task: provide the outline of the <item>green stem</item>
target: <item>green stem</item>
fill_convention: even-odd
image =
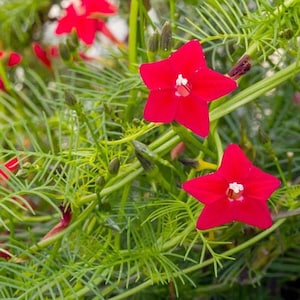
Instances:
[[[136,62],[137,50],[137,29],[138,11],[139,7],[138,2],[138,0],[131,0],[130,8],[129,25],[129,42],[128,40],[129,47],[128,52],[129,50],[128,58],[129,71],[134,72],[136,71],[136,65],[135,67]]]
[[[86,125],[87,125],[88,129],[89,130],[93,140],[99,153],[101,152],[100,146],[97,138],[92,127],[92,126],[89,121],[84,112],[79,115],[79,116]]]
[[[128,40],[129,47],[128,52],[129,50],[128,57],[128,67],[130,72],[132,73],[136,73],[137,71],[137,42],[138,22],[141,22],[138,17],[139,7],[139,0],[131,0],[130,6],[129,27],[129,42]],[[134,89],[132,89],[129,94],[129,100],[128,98],[127,108],[125,112],[125,120],[129,122],[130,121],[131,121],[134,110],[134,106],[136,102],[137,96],[137,91]]]
[[[170,17],[172,22],[170,23],[172,23],[172,27],[174,27],[175,23],[175,11],[176,13],[175,6],[175,0],[169,0],[170,13]]]

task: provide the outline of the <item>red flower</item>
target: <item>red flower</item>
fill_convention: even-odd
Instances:
[[[219,169],[214,173],[206,175],[188,181],[182,184],[183,189],[205,205],[197,221],[197,228],[202,230],[211,228],[222,225],[229,222],[236,221],[243,222],[264,229],[272,226],[272,219],[266,201],[270,196],[280,185],[280,181],[275,177],[262,171],[251,163],[237,144],[231,144],[226,149]]]
[[[5,169],[9,172],[8,173],[15,171],[19,166],[19,162],[17,157],[10,159],[9,161],[4,164]],[[6,179],[10,178],[9,177],[9,176],[4,170],[0,169],[0,182],[1,180],[1,176],[5,178]]]
[[[144,118],[149,121],[156,122],[168,123],[174,120],[190,129],[197,134],[204,137],[208,135],[209,131],[209,122],[208,107],[207,103],[227,94],[236,89],[237,85],[235,81],[227,77],[208,68],[205,61],[205,57],[200,43],[196,39],[188,42],[175,52],[167,59],[152,63],[141,64],[140,71],[141,76],[146,86],[151,90],[144,111]]]
[[[14,66],[20,63],[22,59],[21,55],[15,52],[11,52],[9,55],[9,56],[8,60],[7,65],[10,67]]]
[[[77,6],[72,4],[66,8],[66,12],[64,16],[58,21],[58,25],[56,29],[55,33],[59,35],[61,34],[70,33],[74,28],[76,31],[78,36],[85,44],[90,45],[94,42],[96,32],[101,30],[103,28],[103,33],[110,39],[112,35],[114,39],[116,39],[113,35],[104,24],[104,21],[96,18],[97,16],[110,15],[116,13],[117,9],[115,6],[104,0],[82,0],[81,5]]]
[[[0,51],[0,59],[2,59],[6,56],[8,55],[7,59],[6,64],[8,67],[12,67],[20,63],[22,59],[22,56],[19,54],[15,52],[13,52],[5,53],[4,51]],[[0,76],[0,90],[6,91],[6,87],[5,86],[4,81]]]

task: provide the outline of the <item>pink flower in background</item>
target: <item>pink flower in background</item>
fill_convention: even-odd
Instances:
[[[234,80],[208,68],[206,64],[205,57],[200,43],[196,39],[188,42],[171,55],[166,59],[157,62],[141,64],[140,69],[140,74],[146,86],[151,90],[144,110],[144,117],[147,121],[167,123],[174,121],[174,120],[183,125],[202,137],[206,137],[209,133],[209,120],[208,103],[221,97],[231,92],[237,88],[237,84]]]
[[[272,224],[271,215],[266,202],[271,195],[280,185],[280,181],[274,176],[264,172],[252,164],[245,155],[238,145],[232,144],[227,147],[224,153],[221,165],[218,170],[214,173],[206,175],[184,182],[182,186],[184,190],[190,194],[205,205],[198,219],[196,228],[203,230],[222,225],[233,221],[237,221],[241,222],[264,229],[269,228]]]
[[[95,37],[96,33],[100,31],[114,42],[120,43],[119,42],[107,27],[105,23],[102,19],[99,19],[99,16],[114,15],[117,11],[117,7],[107,1],[103,0],[82,0],[81,5],[76,5],[72,4],[66,8],[64,16],[59,20],[55,33],[58,35],[63,34],[67,34],[72,32],[72,30],[76,30],[78,36],[85,44],[89,45],[93,44]]]

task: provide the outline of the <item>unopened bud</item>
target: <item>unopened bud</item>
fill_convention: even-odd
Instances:
[[[135,126],[139,126],[141,124],[141,120],[137,118],[135,118],[132,120],[132,124]]]
[[[135,140],[133,140],[132,143],[134,147],[135,153],[135,154],[137,158],[141,164],[143,168],[146,172],[149,172],[153,170],[155,166],[152,161],[151,158],[152,154],[145,144]]]
[[[148,41],[148,49],[147,53],[149,61],[154,61],[155,59],[156,53],[158,52],[159,48],[159,42],[160,36],[158,32],[156,30],[150,37]]]
[[[111,160],[108,167],[108,170],[110,174],[115,175],[118,173],[120,166],[120,162],[119,158],[115,158]]]
[[[287,40],[291,39],[294,35],[294,33],[292,29],[288,28],[285,29],[279,32],[279,37],[283,38]]]
[[[65,101],[65,102],[69,107],[74,108],[78,103],[78,101],[75,95],[72,93],[66,90],[64,91]]]
[[[178,160],[183,164],[187,166],[191,167],[197,170],[197,171],[208,170],[215,170],[217,169],[217,165],[213,163],[208,162],[201,159],[182,158],[181,158],[181,156]]]
[[[76,30],[72,30],[72,33],[68,36],[67,43],[69,40],[68,46],[70,47],[70,51],[72,51],[77,50],[77,49],[79,45],[79,41],[78,37],[77,32]]]
[[[77,46],[69,36],[66,40],[66,43],[68,48],[71,53],[73,53],[77,50]]]
[[[261,128],[259,128],[258,133],[258,137],[259,141],[263,144],[268,144],[270,143],[270,139],[266,132]]]
[[[38,165],[30,163],[31,162],[25,162],[19,170],[17,171],[16,176],[19,178],[24,179],[28,178],[29,175],[35,172],[39,168]]]
[[[25,162],[22,166],[23,169],[31,169],[32,168],[32,164],[29,162]]]
[[[168,56],[172,49],[172,31],[171,26],[169,22],[165,22],[164,26],[163,24],[160,40],[160,48],[162,56]]]
[[[101,175],[97,177],[95,181],[96,188],[100,189],[104,186],[105,182],[105,178]]]
[[[236,80],[249,71],[251,67],[250,59],[249,55],[245,55],[229,70],[228,75],[234,80]]]
[[[28,172],[27,170],[22,168],[23,169],[19,169],[16,174],[16,177],[23,179],[26,179],[28,176]]]
[[[70,51],[67,45],[63,43],[60,43],[59,46],[59,51],[60,55],[63,60],[63,61],[68,62],[71,60],[71,56]]]

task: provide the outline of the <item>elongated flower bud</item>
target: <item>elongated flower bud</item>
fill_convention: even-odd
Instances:
[[[109,164],[108,169],[109,173],[113,175],[116,175],[119,171],[120,166],[120,162],[119,158],[115,157],[117,158],[112,159]]]
[[[71,56],[70,51],[67,45],[63,43],[60,43],[59,46],[59,51],[60,55],[63,60],[63,61],[68,62],[71,60]]]
[[[167,57],[168,56],[172,49],[172,31],[171,26],[169,22],[165,22],[165,23],[162,28],[161,36],[160,41],[160,46],[161,54],[163,57]]]
[[[151,158],[152,154],[150,150],[148,149],[146,145],[138,141],[134,140],[133,142],[132,140],[133,147],[134,145],[135,154],[137,158],[146,172],[148,172],[152,171],[155,167],[155,166]]]
[[[74,108],[78,103],[78,101],[75,95],[72,93],[66,90],[64,91],[65,101],[65,102],[69,107]]]
[[[154,61],[157,53],[159,49],[159,45],[160,41],[159,42],[160,36],[159,34],[156,30],[149,38],[148,42],[148,46],[147,53],[149,62],[150,61]]]
[[[245,55],[229,70],[228,74],[233,80],[237,80],[240,77],[245,74],[250,70],[251,66],[250,59],[249,55]]]
[[[211,170],[215,170],[217,169],[217,165],[213,164],[214,163],[207,162],[201,159],[196,159],[186,158],[180,157],[178,160],[183,164],[187,166],[191,167],[197,170],[197,171],[206,170],[206,169]]]

